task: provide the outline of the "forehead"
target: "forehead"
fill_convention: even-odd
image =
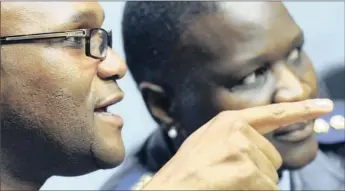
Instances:
[[[282,3],[278,2],[223,2],[217,5],[221,12],[226,15],[227,19],[235,25],[248,25],[252,24],[259,25],[262,27],[266,27],[270,25],[269,21],[276,17],[289,14],[285,8]]]
[[[284,6],[278,2],[223,2],[218,5],[220,11],[216,13],[206,15],[202,15],[192,19],[192,21],[183,36],[182,42],[187,44],[192,43],[196,43],[202,46],[210,52],[220,57],[229,57],[233,61],[239,61],[243,62],[264,54],[282,54],[286,52],[293,42],[294,38],[300,35],[301,31],[293,20]],[[227,64],[227,68],[231,69]]]
[[[93,25],[98,26],[103,22],[103,10],[97,2],[24,2],[2,2],[1,11],[1,16],[2,36],[35,33],[40,33],[82,28],[83,26],[92,27]]]

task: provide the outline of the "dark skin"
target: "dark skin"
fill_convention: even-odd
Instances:
[[[180,40],[181,47],[187,47],[184,51],[178,52],[174,56],[181,58],[176,64],[181,63],[179,72],[179,76],[186,76],[186,78],[175,79],[167,73],[166,77],[170,80],[171,95],[168,94],[165,88],[149,82],[142,83],[141,88],[143,95],[152,114],[158,122],[164,126],[175,124],[176,128],[185,130],[187,135],[195,131],[199,126],[220,112],[226,110],[235,110],[276,103],[299,101],[317,97],[318,91],[316,75],[312,64],[302,48],[303,44],[303,32],[290,16],[282,3],[228,3],[220,3],[220,7],[224,12],[207,15],[202,15],[192,19]],[[278,134],[287,134],[279,129],[264,136],[275,146],[282,156],[284,168],[294,169],[299,168],[309,163],[316,156],[318,145],[312,131],[313,120],[292,125],[287,128],[290,134],[297,134],[301,132],[292,129],[300,128],[307,132],[306,136],[297,140],[283,140],[277,138]],[[194,63],[199,58],[193,58],[193,51],[188,52],[188,47],[199,45],[204,55],[200,62]],[[182,142],[176,139],[173,143],[178,147]]]
[[[25,43],[1,45],[1,189],[8,190],[38,190],[47,178],[53,175],[73,176],[82,174],[102,168],[109,168],[117,166],[124,159],[124,150],[121,136],[122,120],[117,118],[110,123],[96,109],[103,105],[111,98],[113,103],[121,100],[123,93],[114,81],[125,75],[126,67],[122,61],[109,47],[106,59],[101,61],[86,56],[82,42],[75,39],[62,39],[50,41],[36,41],[32,43]],[[276,188],[274,183],[276,179],[275,170],[280,164],[280,155],[255,132],[247,133],[243,131],[252,129],[248,123],[231,135],[233,142],[241,143],[246,142],[247,146],[240,145],[224,148],[211,159],[203,157],[209,153],[201,148],[203,144],[211,147],[227,141],[227,128],[222,128],[227,121],[227,114],[216,119],[216,126],[209,125],[203,128],[214,135],[223,135],[223,139],[210,140],[201,131],[188,141],[185,148],[151,183],[147,189],[176,188],[198,188],[200,184],[195,184],[195,179],[201,177],[212,182],[204,181],[202,188],[237,188],[244,184],[240,181],[251,182],[253,187],[259,186],[255,175],[262,175],[259,183],[265,187]],[[52,2],[22,3],[6,2],[1,4],[1,36],[63,31],[84,28],[96,28],[101,27],[103,20],[103,12],[99,4],[92,2],[78,3],[74,2]],[[231,172],[238,167],[226,161],[233,158],[243,166],[249,177],[242,177],[232,176],[232,184],[224,184],[223,176],[218,176],[216,185],[212,178],[224,168],[215,168],[211,174],[198,171],[200,164],[194,164],[195,158],[204,158],[202,166],[212,166],[220,160],[225,162],[220,167],[228,166]],[[258,138],[268,154],[247,159],[251,143],[246,136]],[[304,110],[308,103],[299,103],[300,108],[292,113],[298,116],[312,117]],[[262,170],[268,170],[272,180],[267,182],[267,176],[259,171],[254,163],[261,163]],[[291,121],[291,109],[286,108],[284,114],[287,121]],[[267,115],[271,116],[269,108],[258,108]],[[193,149],[194,154],[189,156],[191,149],[196,145],[201,145],[198,149]],[[331,104],[326,109],[322,108],[320,113],[329,112]],[[177,168],[181,163],[187,166],[184,170]],[[221,132],[206,127],[221,127]],[[248,150],[248,152],[237,152],[237,149]],[[170,185],[164,183],[170,178]],[[242,157],[246,160],[236,160]],[[276,159],[270,162],[268,158]],[[175,180],[171,180],[174,174]],[[247,115],[252,113],[247,111]],[[261,152],[252,152],[256,154]]]
[[[1,188],[7,190],[38,190],[51,175],[74,176],[84,174],[95,170],[115,167],[121,163],[124,158],[124,148],[121,136],[121,131],[123,123],[120,118],[109,124],[95,109],[102,105],[111,97],[114,104],[122,99],[123,93],[115,81],[126,74],[126,64],[109,47],[105,61],[94,59],[85,55],[84,40],[68,39],[43,40],[24,43],[1,45]],[[68,2],[29,2],[25,3],[13,2],[1,3],[1,36],[64,31],[68,30],[98,28],[102,26],[104,15],[103,11],[99,4],[95,2],[82,3]]]

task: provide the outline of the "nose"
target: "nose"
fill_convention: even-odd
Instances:
[[[98,67],[98,73],[97,71],[98,76],[102,79],[104,79],[116,76],[116,79],[120,79],[124,77],[127,71],[127,67],[123,59],[122,59],[110,48],[108,48],[107,56],[106,59],[101,62]]]
[[[310,95],[311,91],[309,87],[306,85],[289,69],[285,63],[277,63],[272,66],[272,70],[275,77],[277,81],[276,87],[276,91],[273,100],[275,103],[286,102],[290,102],[299,101],[307,99]]]

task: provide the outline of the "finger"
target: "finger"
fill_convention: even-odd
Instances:
[[[252,148],[248,153],[248,155],[255,164],[261,173],[265,174],[267,177],[268,178],[275,183],[277,183],[279,179],[278,177],[277,170],[271,160],[254,144],[252,144]]]
[[[245,124],[243,124],[243,128],[241,129],[242,133],[253,145],[253,147],[256,147],[258,151],[256,153],[258,156],[251,154],[251,156],[256,157],[266,158],[270,164],[267,164],[265,160],[263,162],[263,167],[261,168],[266,168],[271,171],[266,173],[272,175],[271,177],[276,176],[276,170],[278,170],[282,164],[282,158],[278,151],[276,149],[269,141],[250,126]],[[271,173],[273,172],[274,174]]]
[[[230,178],[228,179],[230,180],[235,178],[233,177],[237,177],[236,181],[240,182],[240,186],[236,189],[239,190],[278,190],[278,188],[277,183],[276,183],[264,173],[260,171],[254,163],[248,157],[248,161],[244,163],[234,166],[230,164],[229,166],[233,166],[232,172],[236,172],[236,175]],[[230,186],[230,189],[234,190],[234,188]]]
[[[221,163],[214,166],[210,167],[210,170],[206,173],[214,175],[207,179],[213,182],[224,182],[226,185],[224,190],[277,190],[278,188],[276,183],[265,174],[261,172],[253,161],[248,155],[238,152],[232,159],[231,159],[226,163]],[[245,138],[243,142],[247,142]],[[242,147],[238,143],[237,146]],[[218,176],[213,176],[216,174]]]
[[[328,99],[315,99],[311,100],[307,100],[298,102],[282,103],[250,108],[234,112],[239,115],[239,117],[248,122],[254,128],[259,132],[263,134],[270,132],[280,127],[292,124],[300,121],[313,119],[320,116],[328,113],[333,110],[333,102]]]
[[[282,160],[280,155],[273,145],[267,141],[264,137],[257,132],[257,131],[247,124],[240,121],[236,121],[232,126],[234,131],[228,136],[229,143],[225,143],[229,146],[229,154],[234,156],[238,155],[235,153],[246,154],[250,159],[257,167],[261,171],[266,174],[274,181],[278,181],[277,170],[282,164]]]
[[[249,182],[248,190],[279,190],[279,188],[276,182],[272,181],[271,179],[267,177],[267,175],[261,172],[257,173],[259,174],[257,179],[258,180]]]

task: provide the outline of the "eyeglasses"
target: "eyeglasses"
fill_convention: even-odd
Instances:
[[[24,35],[9,36],[1,37],[1,44],[6,44],[21,43],[27,41],[47,39],[62,38],[73,38],[71,37],[86,38],[85,45],[85,54],[90,57],[97,59],[104,60],[107,55],[108,46],[112,48],[112,31],[108,32],[101,28],[94,28],[92,29],[80,29],[61,32],[43,33],[32,34]]]

